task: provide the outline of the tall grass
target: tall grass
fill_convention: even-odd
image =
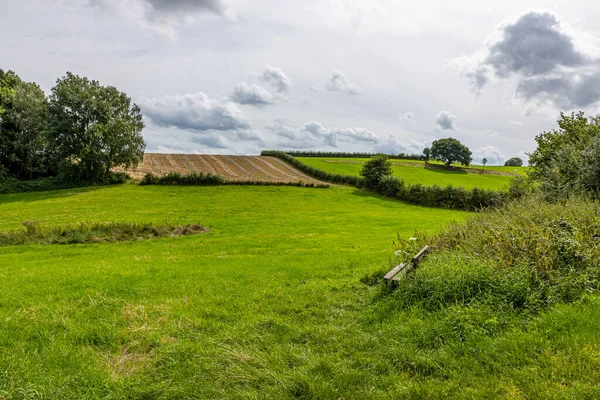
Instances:
[[[208,232],[207,228],[197,224],[177,225],[167,223],[160,225],[149,223],[131,223],[123,222],[70,224],[45,228],[32,221],[24,221],[24,229],[0,232],[0,246],[10,246],[30,244],[69,244],[113,242],[188,235]]]
[[[455,223],[448,226],[437,236],[426,240],[434,244],[436,250],[413,275],[401,282],[398,289],[398,301],[406,306],[419,303],[428,311],[457,305],[466,306],[480,305],[536,313],[555,303],[575,301],[585,293],[595,292],[600,286],[600,204],[589,200],[574,198],[559,204],[548,204],[531,195],[521,200],[509,203],[499,208],[476,214],[463,223]]]

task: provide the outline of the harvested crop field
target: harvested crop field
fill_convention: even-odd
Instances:
[[[194,154],[173,154],[145,153],[143,162],[135,169],[128,171],[134,178],[140,178],[149,172],[161,176],[171,172],[186,174],[194,172],[212,173],[232,181],[292,182],[316,183],[320,182],[306,175],[279,159],[273,157],[251,156],[198,155]]]

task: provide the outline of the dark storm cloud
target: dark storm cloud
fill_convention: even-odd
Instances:
[[[235,103],[257,107],[263,107],[274,103],[273,96],[268,91],[257,85],[250,85],[243,83],[234,87],[233,91],[230,95],[230,99]]]
[[[436,122],[439,128],[443,130],[456,130],[457,126],[456,125],[456,118],[454,115],[447,111],[441,111],[437,114],[436,121]]]
[[[252,124],[245,114],[232,103],[222,98],[210,98],[205,94],[200,92],[195,94],[177,95],[168,95],[158,98],[145,99],[141,103],[143,112],[155,125],[163,127],[174,127],[180,129],[194,131],[228,131],[247,130],[252,128]]]
[[[289,92],[291,85],[291,80],[280,68],[276,68],[269,65],[265,65],[262,71],[259,76],[262,81],[270,85],[276,89],[280,93]]]
[[[549,103],[561,108],[586,107],[600,100],[600,61],[586,54],[576,46],[576,41],[572,34],[568,33],[558,17],[550,12],[531,11],[522,15],[515,21],[502,26],[499,33],[501,38],[484,49],[483,56],[474,64],[463,66],[463,73],[470,78],[477,89],[481,90],[492,76],[502,79],[518,77],[517,96],[522,99]]]
[[[556,77],[534,77],[521,80],[517,87],[517,95],[528,100],[535,99],[550,102],[556,105],[560,108],[586,107],[600,100],[600,73],[585,75],[567,75]]]
[[[570,67],[580,66],[586,64],[586,57],[575,49],[573,38],[563,32],[558,19],[555,15],[547,12],[532,12],[523,15],[514,23],[505,26],[502,31],[503,39],[489,48],[489,54],[484,62],[500,77],[507,77],[514,73],[519,72],[526,76],[533,76],[548,73],[561,66]]]

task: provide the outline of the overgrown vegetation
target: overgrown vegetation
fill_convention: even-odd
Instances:
[[[564,203],[548,204],[533,195],[495,209],[473,215],[464,223],[455,223],[446,227],[432,240],[437,254],[432,262],[426,262],[421,271],[406,281],[401,289],[404,299],[410,303],[423,302],[427,309],[447,307],[457,303],[471,306],[475,303],[525,312],[538,312],[553,304],[574,301],[586,293],[596,292],[600,284],[600,248],[598,244],[600,229],[600,204],[589,200],[573,198]]]
[[[197,224],[176,225],[169,223],[158,225],[151,223],[130,223],[124,222],[96,223],[83,223],[44,227],[33,221],[23,221],[23,229],[0,232],[0,246],[9,246],[39,244],[72,244],[113,242],[137,240],[190,235],[207,232],[207,228]]]
[[[596,198],[600,197],[600,116],[586,118],[583,112],[566,115],[561,113],[561,117],[558,121],[559,128],[536,136],[537,148],[530,156],[531,171],[530,176],[531,180],[536,183],[547,200],[556,200],[565,199],[574,194],[585,195]]]
[[[228,185],[270,186],[289,186],[313,188],[329,188],[329,185],[325,184],[299,181],[297,182],[258,181],[250,180],[227,180],[218,175],[207,173],[199,173],[181,174],[173,172],[160,176],[150,173],[146,174],[140,182],[140,185],[190,185],[205,186]]]

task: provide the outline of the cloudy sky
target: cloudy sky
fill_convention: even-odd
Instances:
[[[66,71],[93,78],[126,92],[141,106],[145,116],[147,151],[228,154],[256,154],[266,148],[419,153],[436,138],[455,137],[471,148],[476,161],[485,156],[493,164],[535,149],[534,135],[554,127],[560,111],[583,110],[592,114],[600,112],[600,34],[597,22],[600,10],[595,0],[545,1],[465,0],[443,1],[341,0],[0,0],[0,68],[14,70],[25,80],[37,82],[47,92]]]

